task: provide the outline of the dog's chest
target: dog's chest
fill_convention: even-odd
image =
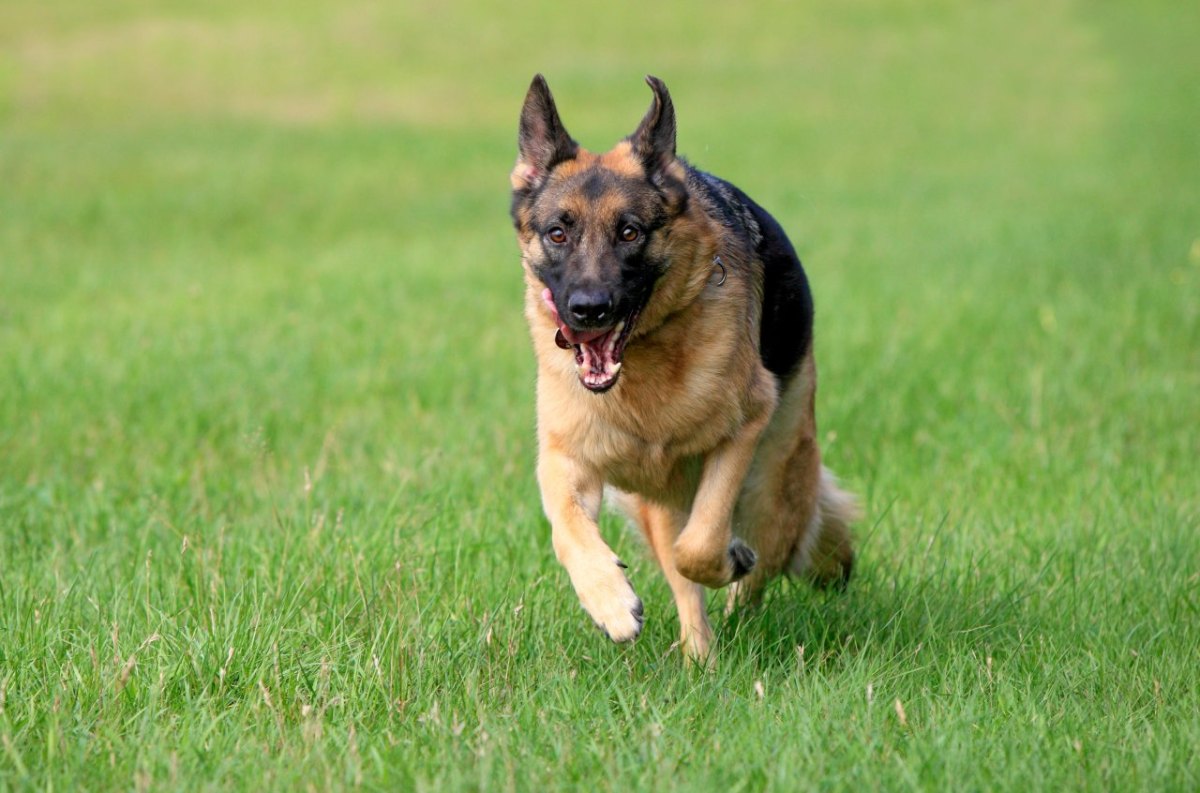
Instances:
[[[670,500],[685,498],[694,490],[705,455],[715,448],[742,423],[743,413],[741,404],[729,391],[715,390],[708,392],[705,399],[696,399],[683,411],[668,401],[648,406],[649,396],[636,394],[631,387],[621,394],[622,400],[613,400],[612,409],[599,410],[588,424],[588,440],[581,445],[590,452],[591,462],[603,473],[605,480],[625,490]],[[639,399],[639,409],[632,409],[626,400]]]
[[[679,448],[656,443],[643,443],[632,439],[624,443],[618,443],[613,450],[617,452],[604,460],[602,466],[605,481],[625,491],[637,493],[670,502],[682,498],[694,490],[702,464],[702,457],[699,453],[686,454]]]

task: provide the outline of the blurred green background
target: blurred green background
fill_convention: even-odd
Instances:
[[[0,3],[0,787],[539,789],[1043,788],[1196,788],[1200,722],[1194,670],[1200,651],[1200,396],[1200,8],[1178,3],[1048,2],[579,3],[80,2]],[[506,208],[518,110],[531,75],[547,75],[568,128],[585,146],[602,150],[633,129],[651,99],[642,75],[663,77],[676,100],[680,153],[747,190],[789,229],[815,287],[821,388],[818,413],[827,460],[865,500],[858,581],[840,598],[780,584],[763,612],[718,621],[720,667],[708,675],[685,672],[671,650],[675,615],[657,571],[612,519],[604,524],[647,602],[647,631],[633,648],[610,647],[592,633],[551,553],[533,475],[533,362],[520,309],[522,279]]]

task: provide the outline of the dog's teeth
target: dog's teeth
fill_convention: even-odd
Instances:
[[[608,370],[611,375],[616,375],[620,371],[622,364],[621,362],[613,362]]]
[[[608,342],[606,346],[606,353],[610,354],[614,351],[619,339],[625,323],[621,320],[610,333]]]

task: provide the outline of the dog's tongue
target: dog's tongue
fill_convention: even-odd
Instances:
[[[572,345],[586,345],[595,340],[606,335],[609,331],[608,330],[598,331],[591,331],[577,332],[572,330],[561,322],[559,326],[562,336]]]

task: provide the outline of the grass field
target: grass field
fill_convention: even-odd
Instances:
[[[67,0],[0,4],[0,789],[798,790],[1197,790],[1200,777],[1200,5],[1170,2],[892,2],[585,4],[254,3]],[[634,646],[611,646],[591,628],[552,553],[533,475],[533,361],[520,311],[521,273],[506,211],[518,107],[533,72],[546,72],[570,130],[596,149],[631,131],[650,99],[642,74],[663,76],[675,95],[683,154],[744,187],[790,229],[816,290],[821,432],[828,462],[865,501],[855,582],[840,596],[780,582],[762,610],[724,618],[713,598],[720,664],[710,673],[682,668],[669,592],[637,541],[611,516],[604,525],[647,604],[646,630]]]

